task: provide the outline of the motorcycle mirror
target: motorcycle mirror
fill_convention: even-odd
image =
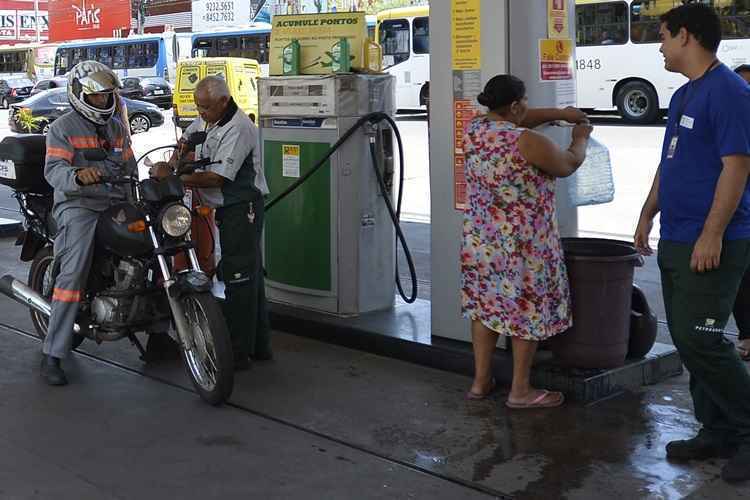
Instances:
[[[103,161],[107,159],[107,153],[102,149],[91,149],[84,152],[84,158],[89,161]]]
[[[188,136],[187,141],[188,146],[193,147],[204,143],[207,137],[207,133],[203,131],[193,132]]]

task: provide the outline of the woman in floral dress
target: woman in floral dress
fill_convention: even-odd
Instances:
[[[462,282],[462,308],[464,316],[472,320],[472,337],[475,359],[475,378],[466,398],[481,399],[494,390],[495,384],[491,374],[491,361],[499,334],[511,337],[514,364],[512,385],[506,405],[513,408],[558,407],[564,400],[562,393],[537,389],[530,386],[530,369],[539,342],[566,330],[572,325],[569,290],[555,211],[555,178],[570,176],[583,162],[588,138],[592,130],[584,113],[576,109],[528,109],[524,82],[510,75],[497,75],[488,82],[477,101],[490,110],[488,114],[474,118],[465,131],[464,145],[468,199],[464,218],[461,260]],[[527,129],[555,119],[576,123],[570,148],[563,150],[543,135]]]

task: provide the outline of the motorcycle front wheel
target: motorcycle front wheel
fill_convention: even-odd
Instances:
[[[219,405],[226,401],[232,392],[234,380],[234,371],[231,341],[228,329],[219,305],[210,293],[194,293],[185,295],[181,300],[185,316],[194,346],[191,350],[182,349],[183,359],[193,384],[202,399],[212,405]]]
[[[33,260],[29,271],[28,282],[28,286],[47,300],[51,301],[54,287],[53,268],[53,250],[51,246],[46,246],[37,252]],[[43,341],[46,337],[47,333],[49,318],[33,309],[30,309],[30,316],[38,337]],[[85,337],[81,335],[75,334],[73,336],[72,349],[76,349],[84,341]]]

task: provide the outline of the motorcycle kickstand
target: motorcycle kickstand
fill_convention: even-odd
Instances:
[[[146,352],[139,340],[135,335],[134,333],[130,333],[129,335],[128,333],[128,338],[131,342],[131,344],[135,345],[137,349],[138,349],[140,353],[141,359],[145,359],[146,357]]]

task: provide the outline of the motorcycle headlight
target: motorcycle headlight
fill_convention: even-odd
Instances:
[[[182,204],[176,203],[165,208],[162,212],[160,219],[160,223],[161,227],[166,234],[175,238],[184,236],[191,229],[192,216],[191,211]]]

